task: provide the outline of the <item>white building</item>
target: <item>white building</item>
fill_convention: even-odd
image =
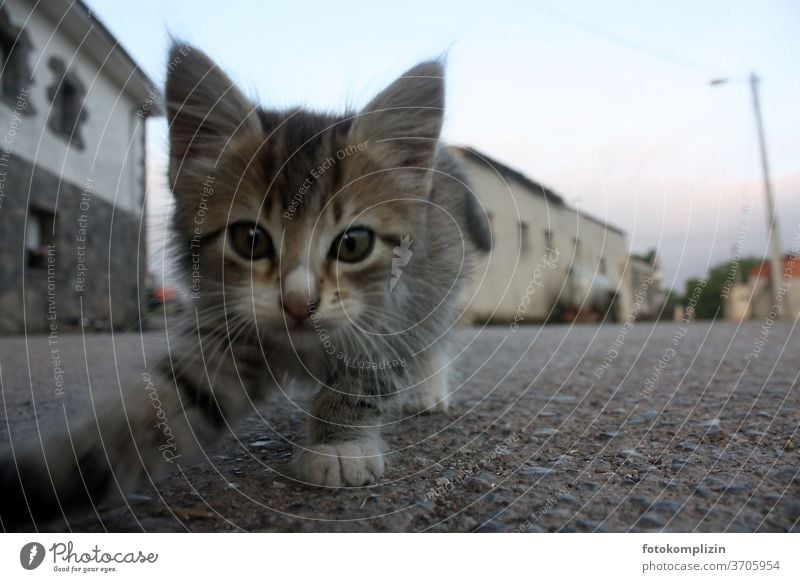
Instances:
[[[778,318],[791,320],[800,318],[800,255],[794,253],[800,250],[800,244],[796,244],[791,253],[782,256],[783,273],[777,282],[777,291],[773,293],[771,266],[770,261],[765,261],[760,265],[752,268],[745,274],[746,282],[734,282],[726,294],[723,289],[724,311],[725,319],[738,322],[750,319],[773,319]]]
[[[146,267],[144,255],[145,119],[159,111],[156,88],[84,4],[70,0],[7,0],[0,7],[0,196],[0,332],[52,331],[53,326],[85,323],[126,328],[136,323],[146,292],[141,284]]]
[[[507,166],[473,149],[456,148],[472,187],[488,213],[492,227],[493,247],[490,258],[478,271],[468,311],[473,320],[529,323],[551,320],[594,319],[627,320],[632,318],[633,295],[627,262],[628,250],[625,232],[570,206],[556,193]]]

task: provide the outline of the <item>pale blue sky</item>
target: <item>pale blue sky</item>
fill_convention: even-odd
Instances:
[[[245,89],[268,106],[304,105],[335,110],[364,103],[380,88],[417,61],[447,53],[449,82],[445,138],[453,142],[474,146],[559,191],[572,203],[626,230],[633,251],[660,247],[667,285],[681,287],[688,276],[703,275],[708,266],[730,258],[745,201],[752,200],[751,231],[744,242],[749,254],[763,254],[766,243],[765,215],[756,140],[747,85],[738,84],[709,88],[708,79],[723,75],[743,77],[753,68],[763,77],[762,96],[784,250],[800,232],[800,1],[699,0],[582,2],[362,2],[156,1],[88,0],[91,7],[156,82],[163,83],[169,34],[196,44],[220,62]],[[164,168],[165,121],[153,122],[150,143],[154,169]]]

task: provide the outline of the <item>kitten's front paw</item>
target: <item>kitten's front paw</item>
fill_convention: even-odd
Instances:
[[[447,384],[444,378],[436,378],[422,383],[414,389],[409,401],[406,405],[406,410],[412,413],[426,413],[447,412],[449,409],[449,403],[450,397]]]
[[[447,412],[449,408],[450,394],[448,387],[448,370],[450,362],[444,350],[436,350],[426,355],[422,362],[422,378],[412,390],[409,400],[406,404],[406,410],[412,413],[426,413]]]
[[[314,445],[302,453],[295,463],[298,479],[312,485],[333,487],[350,486],[362,486],[376,483],[384,471],[384,462],[382,456],[382,445],[380,441],[367,440],[365,441],[350,441],[339,443]]]

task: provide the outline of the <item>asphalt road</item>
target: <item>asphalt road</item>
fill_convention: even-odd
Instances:
[[[217,444],[200,461],[130,496],[127,506],[104,509],[69,523],[74,531],[430,531],[540,532],[639,531],[800,531],[800,388],[798,384],[800,333],[790,322],[771,325],[695,322],[682,330],[677,323],[596,326],[592,325],[471,329],[458,332],[463,350],[453,365],[459,380],[455,384],[450,413],[395,419],[385,435],[391,448],[383,481],[375,487],[333,490],[309,488],[294,482],[286,470],[294,442],[303,441],[305,419],[292,399],[308,397],[301,388],[274,397]],[[136,379],[166,346],[165,336],[160,334],[62,335],[54,346],[44,336],[0,339],[0,372],[3,400],[0,440],[36,438],[37,428],[52,429],[90,414],[92,399]]]

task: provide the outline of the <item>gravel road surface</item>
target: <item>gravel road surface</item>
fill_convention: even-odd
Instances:
[[[522,327],[515,331],[503,326],[458,331],[461,352],[454,362],[453,403],[448,413],[399,417],[387,426],[387,472],[379,486],[350,489],[315,489],[295,483],[287,470],[294,442],[303,442],[306,419],[295,399],[307,400],[309,394],[298,388],[274,396],[196,462],[128,497],[128,506],[105,508],[69,521],[73,531],[415,531],[548,532],[698,531],[705,532],[800,531],[800,365],[800,333],[792,323],[710,323],[697,321],[683,328],[680,323]],[[0,441],[36,438],[37,430],[53,429],[92,413],[92,399],[138,379],[168,345],[163,332],[146,334],[62,335],[54,345],[44,336],[0,339],[0,372],[3,400]],[[55,380],[63,373],[63,396]],[[51,523],[43,529],[64,528]]]

